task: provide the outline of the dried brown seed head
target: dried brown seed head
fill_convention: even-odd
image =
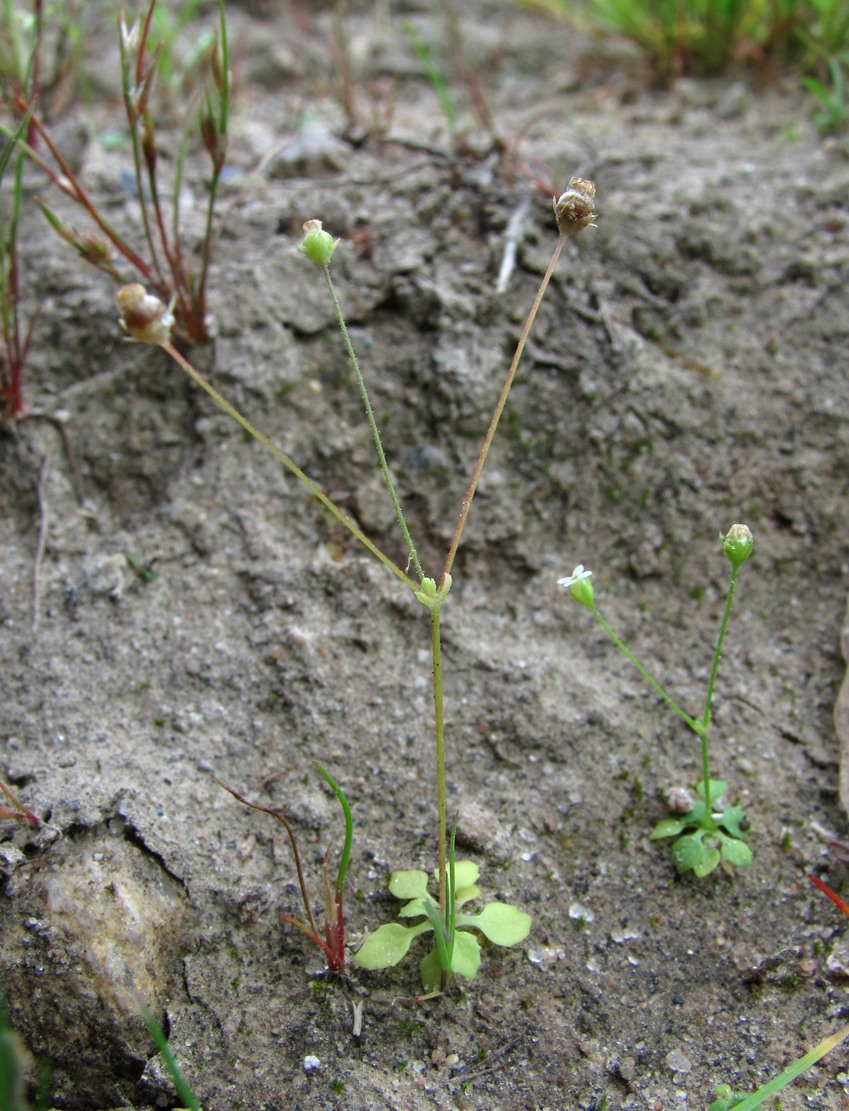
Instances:
[[[138,283],[133,283],[119,288],[116,298],[121,314],[121,323],[130,338],[137,341],[162,346],[170,341],[170,332],[174,322],[173,310],[175,299],[167,306],[157,297],[147,292],[144,286]]]
[[[594,210],[594,202],[596,190],[595,182],[579,177],[572,177],[565,192],[553,202],[555,217],[560,234],[567,237],[575,234],[587,226],[592,226],[597,214]]]

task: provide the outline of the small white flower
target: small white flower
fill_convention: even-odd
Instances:
[[[578,565],[573,571],[571,575],[557,580],[557,584],[568,590],[579,582],[592,576],[592,571],[584,569],[583,565]]]

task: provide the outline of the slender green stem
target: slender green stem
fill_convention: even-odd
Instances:
[[[379,431],[365,383],[347,328],[328,266],[323,266],[323,270],[347,353],[355,375],[377,452],[379,463],[409,555],[410,560],[420,581],[425,577],[403,513],[392,476],[385,456]]]
[[[709,817],[711,810],[710,785],[708,761],[708,735],[710,726],[713,695],[722,651],[722,647],[730,616],[733,600],[735,586],[739,565],[732,564],[728,593],[715,649],[712,667],[708,685],[702,723],[703,729],[700,735],[702,754],[705,812]]]
[[[592,611],[596,619],[608,636],[629,660],[641,675],[666,703],[698,736],[702,737],[705,730],[704,724],[692,718],[683,711],[657,682],[637,659],[630,650],[613,631],[594,605]]]
[[[438,830],[438,852],[439,908],[443,922],[447,922],[448,903],[447,862],[447,795],[446,791],[444,710],[441,657],[440,615],[438,605],[431,608],[432,630],[433,687],[434,699]]]
[[[558,261],[568,237],[561,233],[522,330],[509,370],[496,406],[468,487],[462,502],[461,511],[443,570],[443,577],[451,571],[474,496],[492,443],[520,362],[526,343],[540,306]]]
[[[412,590],[416,590],[417,586],[412,579],[375,545],[290,457],[259,431],[244,417],[191,365],[170,342],[162,346],[168,355],[234,420],[250,435],[260,443],[284,465],[336,519],[343,526],[386,567]]]

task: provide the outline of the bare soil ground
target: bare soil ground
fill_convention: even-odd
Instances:
[[[823,837],[845,834],[832,710],[844,667],[838,646],[847,578],[849,147],[813,133],[795,75],[682,82],[657,91],[639,58],[498,2],[462,11],[464,54],[490,109],[501,146],[477,123],[465,85],[453,80],[463,140],[450,134],[402,24],[412,18],[426,39],[434,29],[427,5],[358,6],[346,20],[359,127],[352,135],[342,110],[330,12],[286,5],[230,11],[243,76],[233,121],[230,186],[212,283],[216,349],[198,354],[219,388],[286,450],[398,560],[403,558],[321,276],[296,252],[303,220],[316,217],[343,240],[333,267],[426,570],[438,575],[483,433],[555,238],[550,204],[526,176],[595,179],[600,220],[567,248],[543,307],[473,512],[444,614],[450,793],[462,854],[480,862],[483,887],[534,915],[532,935],[514,950],[487,948],[478,979],[422,1004],[415,959],[391,972],[324,977],[317,952],[278,915],[299,913],[292,860],[281,829],[216,788],[209,771],[293,820],[314,891],[327,842],[340,843],[336,804],[309,765],[320,758],[348,793],[357,821],[347,906],[352,940],[394,916],[388,872],[436,863],[427,613],[157,351],[122,341],[111,287],[29,215],[22,240],[30,301],[44,303],[27,372],[31,408],[66,414],[84,505],[51,427],[29,420],[0,439],[0,669],[3,711],[0,773],[54,829],[3,828],[0,972],[14,1026],[35,1055],[52,1063],[52,1105],[70,1111],[176,1106],[171,1084],[135,1011],[142,996],[160,1019],[204,1109],[707,1109],[717,1082],[753,1089],[845,1021],[846,923],[806,878],[815,869],[839,889],[848,876]],[[682,880],[649,829],[666,813],[665,790],[698,779],[697,743],[555,582],[580,562],[592,568],[601,611],[690,712],[699,712],[728,577],[717,535],[739,520],[756,534],[756,554],[742,571],[715,704],[713,766],[750,814],[755,864],[748,872]],[[137,236],[137,209],[120,185],[124,154],[105,152],[98,138],[121,117],[106,75],[117,51],[109,19],[91,41],[99,55],[97,97],[73,117],[88,133],[81,170],[116,222]],[[847,1107],[845,1055],[840,1049],[782,1096],[783,1109]],[[504,293],[495,291],[510,220],[525,205],[515,268]],[[204,186],[200,159],[186,181],[187,218],[201,220]],[[129,554],[159,574],[145,583],[126,565]]]

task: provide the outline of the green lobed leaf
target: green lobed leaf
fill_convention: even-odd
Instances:
[[[458,888],[455,894],[455,899],[454,903],[456,909],[479,897],[482,891],[476,884],[468,887]]]
[[[730,835],[740,841],[746,841],[746,833],[741,827],[741,823],[745,818],[745,813],[742,808],[734,806],[730,806],[725,808],[718,823]]]
[[[354,956],[354,963],[359,967],[371,970],[383,969],[398,964],[406,955],[413,940],[422,933],[432,929],[430,923],[426,921],[411,927],[405,927],[397,923],[382,924],[375,932],[367,936],[360,948]]]
[[[427,916],[426,904],[435,905],[433,899],[428,895],[423,898],[416,898],[405,904],[398,912],[399,917],[414,917]]]
[[[474,885],[477,881],[479,877],[480,871],[478,864],[472,861],[455,861],[454,870],[456,891]],[[438,869],[434,869],[433,874],[438,881]]]
[[[426,994],[430,994],[438,992],[441,986],[442,970],[438,951],[435,946],[420,962],[420,975],[423,988]]]
[[[479,930],[494,944],[507,947],[517,944],[526,938],[530,931],[532,920],[530,915],[514,906],[498,902],[493,902],[486,905],[478,915],[457,915],[457,926],[472,927]]]
[[[728,787],[725,781],[710,779],[710,794],[712,802],[720,798],[726,794]],[[705,794],[704,787],[704,780],[702,778],[696,785],[695,790],[703,799]]]

